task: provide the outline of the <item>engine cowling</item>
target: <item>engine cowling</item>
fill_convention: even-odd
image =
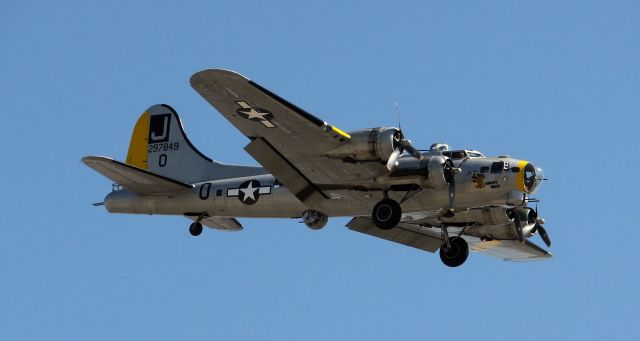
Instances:
[[[398,137],[401,133],[399,129],[391,127],[385,127],[381,128],[371,128],[348,133],[351,137],[350,141],[342,146],[327,153],[327,156],[339,158],[355,162],[360,161],[377,161],[386,162],[393,152],[396,146],[394,144],[394,137]]]
[[[520,221],[520,224],[524,238],[528,238],[534,235],[535,227],[537,220],[537,213],[533,209],[526,207],[522,208],[517,208],[513,209],[514,213]]]
[[[447,174],[445,167],[447,164],[448,158],[444,156],[440,155],[432,155],[427,158],[428,176],[428,182],[431,187],[440,189],[448,187],[450,181],[449,174]]]

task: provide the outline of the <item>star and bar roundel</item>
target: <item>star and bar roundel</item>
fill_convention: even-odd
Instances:
[[[244,101],[237,101],[236,103],[240,108],[235,111],[240,116],[249,120],[260,122],[263,125],[268,128],[274,128],[277,126],[272,122],[273,114],[266,110],[261,108],[253,107]]]
[[[227,197],[237,197],[243,204],[250,205],[256,203],[261,195],[266,195],[271,194],[271,186],[261,186],[260,182],[256,180],[249,180],[240,184],[238,188],[231,188],[227,190]]]

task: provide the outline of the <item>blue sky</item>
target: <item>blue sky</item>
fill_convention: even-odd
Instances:
[[[0,134],[3,166],[0,235],[0,339],[95,340],[134,339],[420,339],[442,337],[469,339],[638,339],[637,320],[640,303],[637,241],[640,236],[635,177],[640,105],[640,6],[635,1],[527,1],[417,1],[289,2],[27,1],[4,2],[0,14],[0,88],[4,134]],[[192,142],[212,158],[226,162],[256,164],[242,149],[247,140],[189,87],[189,75],[206,68],[234,69],[343,130],[396,124],[395,102],[399,102],[403,128],[416,145],[426,147],[436,141],[479,150],[490,156],[506,154],[536,162],[549,178],[538,194],[556,258],[536,263],[507,263],[474,252],[462,268],[445,268],[437,256],[352,232],[343,227],[348,219],[331,219],[325,230],[311,231],[295,220],[241,219],[246,229],[239,234],[206,230],[198,239],[187,234],[188,221],[180,217],[112,215],[89,204],[102,200],[111,183],[78,162],[85,155],[107,155],[123,160],[137,115],[155,103],[169,103],[179,112]]]

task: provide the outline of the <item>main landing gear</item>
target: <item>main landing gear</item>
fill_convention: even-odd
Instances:
[[[373,209],[372,214],[372,220],[374,224],[379,228],[383,230],[387,230],[391,229],[397,225],[400,221],[402,214],[402,210],[400,204],[392,199],[388,198],[385,194],[385,198],[376,204]]]
[[[439,252],[441,260],[446,266],[453,267],[457,267],[461,265],[465,262],[468,257],[469,253],[469,248],[467,243],[464,239],[459,236],[449,238],[448,232],[446,226],[442,226],[441,229],[444,242],[441,247]]]

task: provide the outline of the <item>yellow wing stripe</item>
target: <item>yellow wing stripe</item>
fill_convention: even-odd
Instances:
[[[335,127],[336,126],[332,126],[332,131],[346,138],[346,139],[350,139],[351,138],[350,135],[340,129]]]
[[[146,170],[148,169],[148,147],[149,125],[149,114],[145,111],[139,118],[134,128],[132,135],[126,160],[127,164]]]

